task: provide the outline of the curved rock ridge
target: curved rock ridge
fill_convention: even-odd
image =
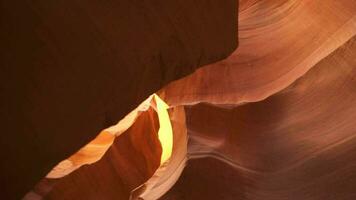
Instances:
[[[173,82],[163,89],[160,94],[169,105],[194,104],[201,102],[216,104],[229,104],[238,105],[243,103],[260,101],[288,86],[336,49],[342,45],[356,34],[356,2],[352,0],[342,0],[338,1],[330,0],[273,0],[247,1],[241,0],[238,22],[239,26],[238,34],[239,40],[239,46],[235,52],[225,60],[209,65],[182,79]]]
[[[185,165],[187,152],[187,144],[184,107],[178,107],[170,108],[155,94],[149,97],[134,110],[117,124],[104,130],[92,141],[83,147],[77,152],[65,160],[60,162],[50,173],[35,186],[35,188],[24,196],[23,200],[50,199],[96,199],[100,198],[109,199],[136,199],[140,198],[149,199],[157,199],[170,189],[179,177]],[[100,186],[96,185],[96,189],[82,196],[82,192],[90,188],[91,184],[100,182]],[[111,183],[121,188],[117,191],[107,190],[101,187],[110,187]],[[101,175],[111,177],[102,179]]]

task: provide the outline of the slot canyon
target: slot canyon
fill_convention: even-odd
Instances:
[[[222,1],[204,0],[154,0],[150,1],[124,0],[84,0],[60,1],[38,0],[34,1],[2,0],[0,16],[0,58],[1,154],[1,199],[10,200],[247,200],[356,200],[356,0],[226,0]]]

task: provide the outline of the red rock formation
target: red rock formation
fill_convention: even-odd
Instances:
[[[44,26],[37,20],[30,20],[30,27],[40,24],[50,30],[24,36],[23,41],[30,42],[29,38],[35,38],[35,48],[43,40],[46,47],[39,57],[13,61],[15,66],[28,61],[33,68],[29,77],[35,83],[17,93],[12,92],[8,101],[16,99],[5,110],[9,117],[3,120],[13,127],[15,123],[10,119],[22,110],[25,119],[31,119],[21,126],[16,126],[16,131],[34,130],[23,139],[24,149],[11,150],[21,144],[15,143],[11,146],[9,155],[20,155],[18,162],[14,157],[4,164],[2,172],[11,172],[4,177],[12,181],[23,178],[25,182],[15,187],[13,183],[5,187],[5,197],[16,197],[15,191],[22,192],[37,180],[43,178],[23,199],[31,199],[178,199],[212,199],[273,200],[295,199],[318,200],[351,200],[356,198],[354,187],[356,183],[356,122],[356,1],[349,0],[239,0],[239,17],[234,14],[236,1],[217,2],[203,1],[199,2],[173,1],[171,5],[160,1],[140,3],[134,1],[126,5],[111,1],[107,4],[77,2],[70,6],[69,13],[77,17],[77,21],[70,22],[70,16],[66,16],[62,23],[61,9],[69,5],[51,6],[45,3],[31,3],[33,11],[26,11],[29,16],[46,16]],[[57,164],[85,145],[100,131],[119,121],[140,102],[154,91],[170,106],[169,113],[173,134],[172,154],[167,161],[161,162],[163,144],[158,134],[160,126],[154,103],[149,108],[141,110],[130,122],[127,130],[117,135],[114,142],[108,150],[100,149],[101,159],[85,161],[65,176],[42,178]],[[52,66],[53,60],[58,60],[57,65],[69,64],[88,65],[88,72],[75,67],[64,71],[49,68],[49,73],[41,72],[43,66]],[[16,97],[23,97],[30,100],[18,110],[13,108],[18,104]],[[35,160],[34,164],[28,164],[33,172],[27,174],[20,164]],[[227,56],[235,48],[237,37],[240,45],[226,60],[214,62]],[[95,66],[99,64],[118,67],[105,67],[98,75]],[[39,146],[44,150],[35,158],[25,156],[34,154]],[[17,45],[6,43],[11,52],[18,52]],[[9,81],[17,71],[5,68],[11,74],[4,80]],[[84,82],[70,84],[78,80],[69,75],[71,71]],[[76,37],[84,30],[90,31],[86,38]],[[74,30],[67,37],[62,29],[69,27]],[[67,90],[60,89],[68,83],[75,88]],[[58,120],[66,126],[54,130]],[[117,51],[120,44],[129,48],[124,51]],[[134,26],[131,22],[139,23],[145,21],[141,28]],[[12,59],[10,52],[5,59],[7,64]],[[117,80],[112,74],[126,74]],[[53,80],[42,77],[57,74]],[[55,131],[44,137],[44,130]],[[55,101],[45,102],[51,97],[60,98]],[[83,47],[101,47],[96,50],[89,50]],[[113,10],[129,14],[124,17]],[[61,106],[51,109],[63,102],[69,107]],[[92,82],[98,76],[98,87]],[[194,72],[195,66],[206,65]],[[232,26],[238,24],[238,34]],[[24,54],[16,54],[15,58],[22,58]],[[59,142],[68,140],[69,146]],[[21,152],[31,148],[36,149],[29,152]],[[72,118],[65,114],[74,113]],[[29,140],[35,134],[37,139]],[[154,67],[146,71],[146,66]],[[62,49],[71,49],[67,53]],[[42,114],[40,118],[31,118]],[[70,96],[61,97],[62,93]],[[28,83],[20,80],[20,84]],[[82,50],[79,55],[76,50]]]
[[[188,157],[191,159],[177,184],[161,199],[328,199],[354,199],[356,194],[352,189],[356,182],[355,159],[355,110],[356,42],[355,38],[356,30],[356,3],[351,1],[240,1],[239,30],[240,47],[226,60],[200,69],[195,73],[168,86],[161,93],[170,104],[194,104],[187,108],[187,126],[190,139],[188,147]],[[200,102],[209,103],[195,105]]]
[[[356,134],[356,36],[348,42],[320,62],[301,78],[287,88],[261,102],[251,103],[231,108],[216,107],[210,104],[201,104],[192,106],[186,109],[188,133],[190,140],[188,146],[188,155],[190,159],[179,181],[162,199],[247,199],[251,200],[268,199],[274,200],[291,199],[344,199],[350,200],[355,198],[356,194],[354,187],[356,183]]]
[[[289,1],[285,0],[262,0],[258,1],[241,1],[239,16],[239,48],[227,59],[200,69],[195,73],[178,81],[171,83],[161,94],[170,105],[191,104],[206,102],[217,104],[238,104],[262,100],[286,87],[305,73],[317,63],[343,44],[356,34],[356,2],[351,0],[308,0],[304,1],[296,0]]]

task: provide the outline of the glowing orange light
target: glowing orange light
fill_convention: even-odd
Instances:
[[[158,138],[161,144],[162,152],[160,164],[162,164],[167,161],[171,157],[173,146],[173,133],[169,115],[167,110],[169,107],[160,97],[155,94],[153,94],[117,124],[104,130],[93,140],[89,143],[83,147],[77,152],[68,158],[62,161],[49,172],[46,177],[49,178],[60,178],[72,172],[77,169],[81,166],[87,164],[91,164],[100,160],[105,153],[113,143],[114,139],[128,129],[134,122],[139,113],[140,112],[148,110],[149,107],[153,106],[153,99],[156,103],[156,110],[158,117],[160,127],[158,133]]]

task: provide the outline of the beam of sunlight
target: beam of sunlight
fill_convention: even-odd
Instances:
[[[173,146],[173,132],[172,127],[167,109],[170,107],[159,97],[155,93],[154,96],[157,105],[157,112],[159,120],[160,127],[158,133],[158,137],[162,147],[161,164],[161,165],[165,162],[171,157]]]

